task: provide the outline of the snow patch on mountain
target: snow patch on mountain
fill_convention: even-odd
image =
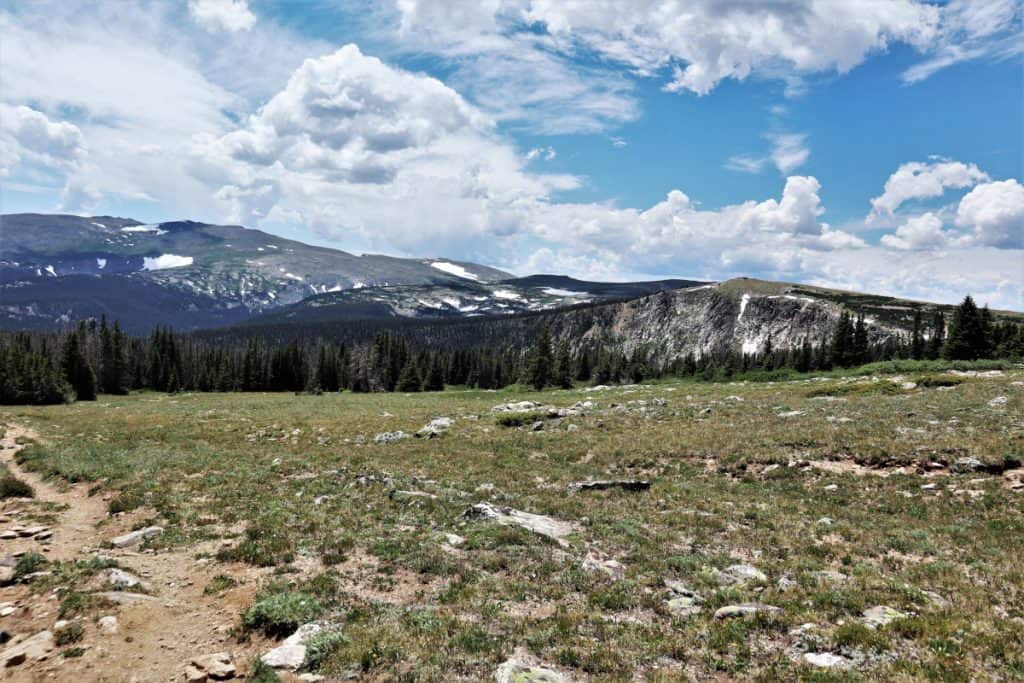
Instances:
[[[523,298],[519,293],[509,290],[498,289],[493,292],[493,295],[495,298],[508,300],[519,300]]]
[[[750,300],[750,295],[747,293],[743,293],[740,303],[740,308],[739,313],[737,317],[737,323],[741,321],[743,317],[745,311],[748,305]]]
[[[479,276],[468,271],[463,267],[456,264],[442,261],[432,261],[429,265],[434,268],[455,276],[475,281],[479,281]]]
[[[194,263],[194,258],[190,256],[183,256],[172,254],[164,254],[154,257],[144,257],[143,269],[151,271],[190,266]]]
[[[119,230],[123,233],[153,233],[159,236],[167,234],[167,231],[160,229],[159,225],[153,224],[146,224],[148,225],[128,226],[124,227]]]
[[[566,297],[585,297],[589,295],[585,292],[580,292],[556,288],[552,288],[543,288],[542,291],[546,294],[553,296]]]

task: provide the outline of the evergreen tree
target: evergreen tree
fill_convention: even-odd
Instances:
[[[524,382],[536,390],[539,391],[551,384],[551,376],[553,367],[551,334],[545,325],[541,329],[529,354],[525,370]]]
[[[915,308],[912,326],[910,346],[910,358],[917,360],[924,358],[925,348],[925,341],[923,336],[922,323],[922,317],[920,309]]]
[[[572,388],[573,384],[572,367],[572,360],[568,343],[564,341],[558,345],[558,351],[555,357],[551,379],[551,383],[558,388],[567,389]]]
[[[78,332],[69,332],[66,340],[62,365],[65,379],[75,392],[77,400],[84,401],[96,400],[96,376],[82,350]]]
[[[952,360],[973,360],[984,356],[987,351],[988,341],[983,316],[969,294],[954,312],[949,331],[943,350],[943,357]]]
[[[444,379],[445,375],[442,357],[440,353],[435,353],[432,356],[427,374],[423,384],[424,391],[443,391],[445,384]]]
[[[926,359],[933,360],[938,359],[942,353],[945,343],[945,337],[946,327],[945,318],[942,312],[937,310],[934,314],[931,329],[931,335],[928,340],[925,350]]]
[[[405,365],[400,374],[395,387],[395,391],[402,392],[417,392],[421,391],[423,383],[416,360],[410,359]]]

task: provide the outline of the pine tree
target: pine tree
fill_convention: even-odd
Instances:
[[[925,351],[925,342],[922,330],[922,317],[920,309],[915,309],[911,333],[910,350],[910,356],[912,359],[919,360],[923,358]]]
[[[422,388],[422,380],[416,360],[410,359],[403,368],[395,386],[395,391],[402,392],[419,392]]]
[[[551,381],[554,386],[564,389],[572,388],[573,384],[572,369],[572,360],[568,343],[564,341],[559,344],[557,353],[555,357]]]
[[[931,335],[928,340],[925,350],[926,359],[933,360],[938,359],[942,353],[945,343],[945,337],[946,327],[945,318],[942,312],[937,310],[934,314],[931,329]]]
[[[78,332],[69,332],[67,338],[64,351],[62,367],[66,381],[70,384],[75,393],[77,400],[84,401],[96,400],[96,376],[86,357],[82,351]]]
[[[426,377],[423,383],[423,390],[432,392],[437,391],[443,391],[445,385],[444,378],[445,374],[443,361],[440,353],[435,353],[432,357]]]
[[[988,342],[983,317],[969,294],[954,312],[949,331],[943,350],[943,357],[950,360],[974,360],[985,355],[987,349]]]
[[[551,334],[545,325],[540,331],[531,350],[526,364],[524,382],[538,391],[551,384],[551,375],[553,367]]]

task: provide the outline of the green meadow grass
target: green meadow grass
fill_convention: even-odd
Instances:
[[[233,538],[218,559],[269,567],[265,583],[250,610],[237,616],[239,628],[279,635],[306,618],[334,624],[310,649],[310,667],[325,673],[407,680],[487,679],[516,646],[526,647],[548,664],[599,680],[706,678],[717,675],[770,680],[1010,679],[1024,674],[1024,494],[1006,489],[999,476],[972,474],[923,478],[913,466],[974,456],[985,463],[1019,463],[1024,442],[1024,371],[1011,369],[999,378],[967,378],[951,387],[933,378],[916,390],[838,378],[741,384],[674,382],[605,391],[451,391],[411,395],[141,394],[57,407],[2,409],[0,422],[30,425],[41,438],[19,454],[22,464],[49,477],[117,491],[111,511],[150,508],[169,531],[150,543],[186,548],[210,538]],[[483,500],[580,524],[566,547],[520,528],[462,519],[466,507]],[[790,628],[817,623],[820,651],[856,653],[864,658],[860,670],[844,674],[815,671],[790,657]],[[548,421],[539,433],[495,417],[490,408],[507,400],[534,400],[564,408],[589,397],[597,406],[585,416]],[[678,619],[666,609],[664,579],[678,579],[704,598],[703,613]],[[784,609],[777,619],[715,621],[716,607],[742,601],[766,602]],[[374,444],[377,432],[415,431],[438,415],[455,418],[454,426],[440,438]],[[587,479],[644,478],[654,483],[648,491],[566,492],[567,483]],[[768,574],[768,583],[726,588],[717,585],[715,571],[743,560]],[[596,547],[626,566],[622,581],[585,571],[579,565],[588,547]],[[885,477],[787,465],[806,461],[852,461],[869,466],[908,467]],[[889,605],[914,615],[873,632],[858,624],[859,614],[873,605]],[[828,569],[848,575],[845,584],[824,584],[811,573]],[[434,498],[389,496],[391,489],[429,492]],[[448,532],[466,538],[456,549],[442,545]],[[923,591],[935,592],[949,603],[941,608]],[[777,584],[782,576],[796,583],[784,592]],[[232,586],[226,575],[210,593]],[[996,396],[1008,396],[1006,405],[989,405]],[[351,580],[354,566],[372,567]],[[940,493],[920,489],[933,480]],[[952,493],[947,485],[980,493]]]

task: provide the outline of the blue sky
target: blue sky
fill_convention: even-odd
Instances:
[[[266,0],[43,2],[0,8],[5,87],[0,93],[0,195],[2,210],[124,215],[151,222],[181,218],[236,223],[347,250],[477,260],[518,272],[551,271],[598,279],[674,276],[716,278],[749,275],[951,302],[969,291],[996,306],[1024,309],[1024,222],[1021,4],[1015,0],[924,2],[917,0],[782,0],[772,4],[714,0],[604,0],[575,4],[528,0],[482,3],[445,0],[278,2]]]

